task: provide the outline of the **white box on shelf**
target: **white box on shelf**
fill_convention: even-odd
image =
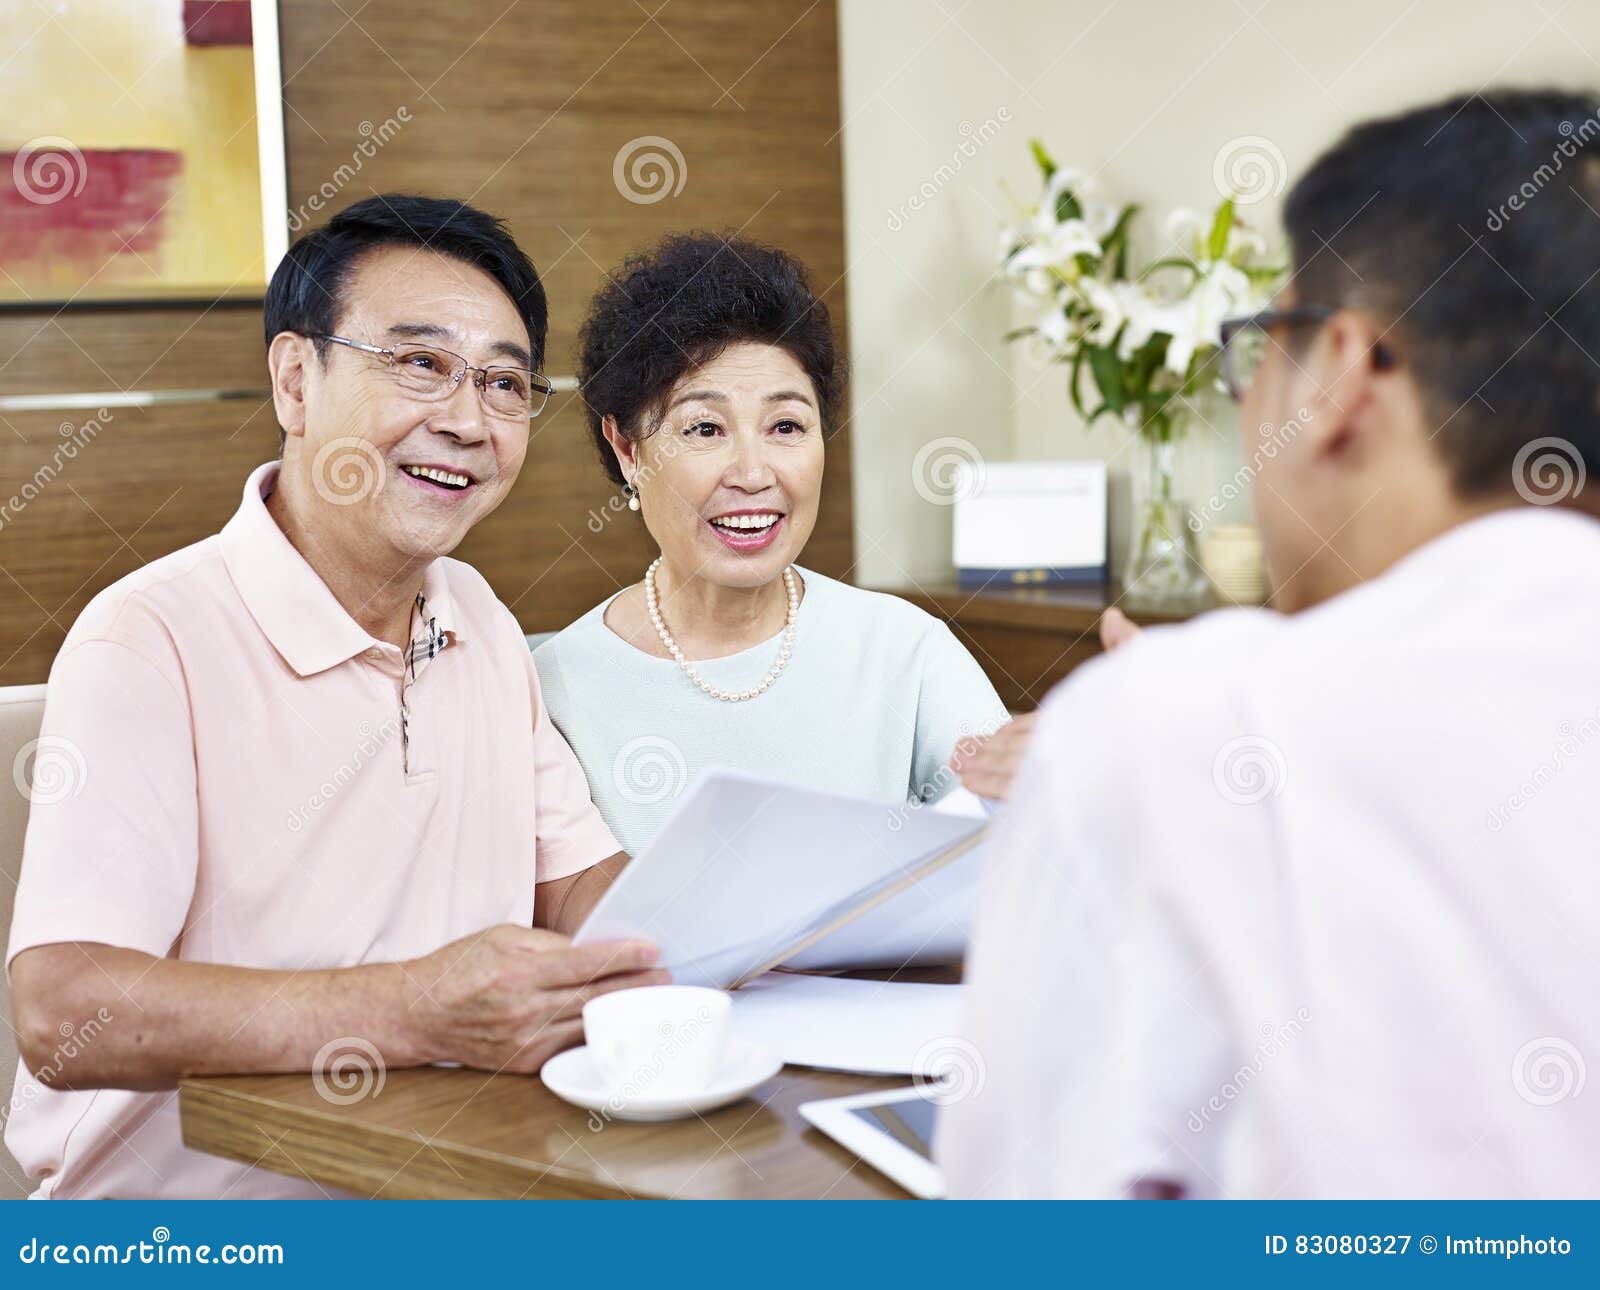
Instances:
[[[1099,460],[994,463],[960,462],[955,483],[954,560],[961,585],[1094,584],[1106,581],[1108,565],[1107,480],[1106,462]]]

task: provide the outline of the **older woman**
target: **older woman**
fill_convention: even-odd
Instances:
[[[547,708],[586,770],[594,802],[624,848],[635,854],[649,841],[694,773],[708,766],[732,767],[804,785],[892,801],[932,801],[957,781],[949,763],[960,741],[980,742],[1008,720],[984,672],[943,623],[899,598],[853,587],[797,565],[817,519],[826,439],[839,417],[844,374],[827,314],[796,260],[770,247],[698,233],[669,238],[649,253],[629,259],[597,294],[582,333],[580,381],[590,427],[608,474],[625,492],[660,553],[634,584],[612,595],[534,653]]]

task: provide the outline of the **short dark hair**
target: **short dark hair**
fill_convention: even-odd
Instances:
[[[639,440],[659,425],[668,395],[678,380],[738,342],[758,342],[780,347],[792,355],[813,382],[824,434],[835,428],[846,376],[825,305],[815,294],[803,265],[784,251],[745,239],[697,231],[670,235],[654,247],[629,257],[596,293],[580,333],[579,381],[591,434],[609,478],[619,485],[624,479],[601,429],[603,419],[610,414],[629,439]]]
[[[295,240],[273,275],[264,299],[264,329],[267,346],[283,331],[317,338],[335,332],[344,304],[342,293],[357,262],[370,251],[387,246],[408,246],[435,252],[483,270],[505,290],[527,329],[534,368],[542,366],[548,327],[548,300],[536,269],[501,220],[458,200],[386,193],[362,200],[337,212],[327,224]],[[318,356],[326,357],[328,342],[316,341]]]
[[[1293,256],[1295,299],[1308,303],[1363,309],[1379,317],[1415,376],[1434,430],[1434,442],[1462,497],[1493,495],[1509,487],[1518,453],[1532,440],[1555,436],[1571,443],[1589,472],[1600,468],[1600,288],[1592,279],[1600,269],[1600,119],[1594,95],[1552,91],[1504,91],[1471,94],[1358,125],[1319,158],[1290,191],[1283,214]]]

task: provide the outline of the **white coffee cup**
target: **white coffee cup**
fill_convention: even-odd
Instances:
[[[583,1008],[585,1039],[592,1060],[616,1095],[632,1099],[684,1096],[702,1091],[713,1082],[727,1045],[732,1001],[727,992],[703,987],[664,985],[618,991],[590,1000]]]

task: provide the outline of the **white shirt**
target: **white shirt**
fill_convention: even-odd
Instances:
[[[1087,664],[1048,698],[1010,813],[1000,822],[970,961],[964,1096],[945,1109],[938,1150],[955,1194],[1120,1197],[1139,1181],[1174,1181],[1190,1195],[1276,1197],[1519,1197],[1600,1195],[1600,1088],[1583,1088],[1600,1057],[1600,523],[1565,510],[1522,507],[1456,527],[1372,581],[1296,617],[1241,609],[1146,633],[1122,653]]]
[[[805,593],[799,606],[792,657],[777,681],[757,699],[736,703],[718,701],[695,686],[672,659],[657,658],[628,643],[603,622],[611,596],[536,650],[534,657],[547,710],[584,768],[593,802],[624,849],[637,856],[652,839],[696,775],[711,766],[730,767],[791,783],[889,802],[935,801],[958,783],[947,762],[961,739],[993,731],[1009,717],[980,666],[944,623],[899,597],[854,587],[802,568]],[[707,682],[727,691],[757,686],[779,656],[782,633],[754,647],[693,666]]]

